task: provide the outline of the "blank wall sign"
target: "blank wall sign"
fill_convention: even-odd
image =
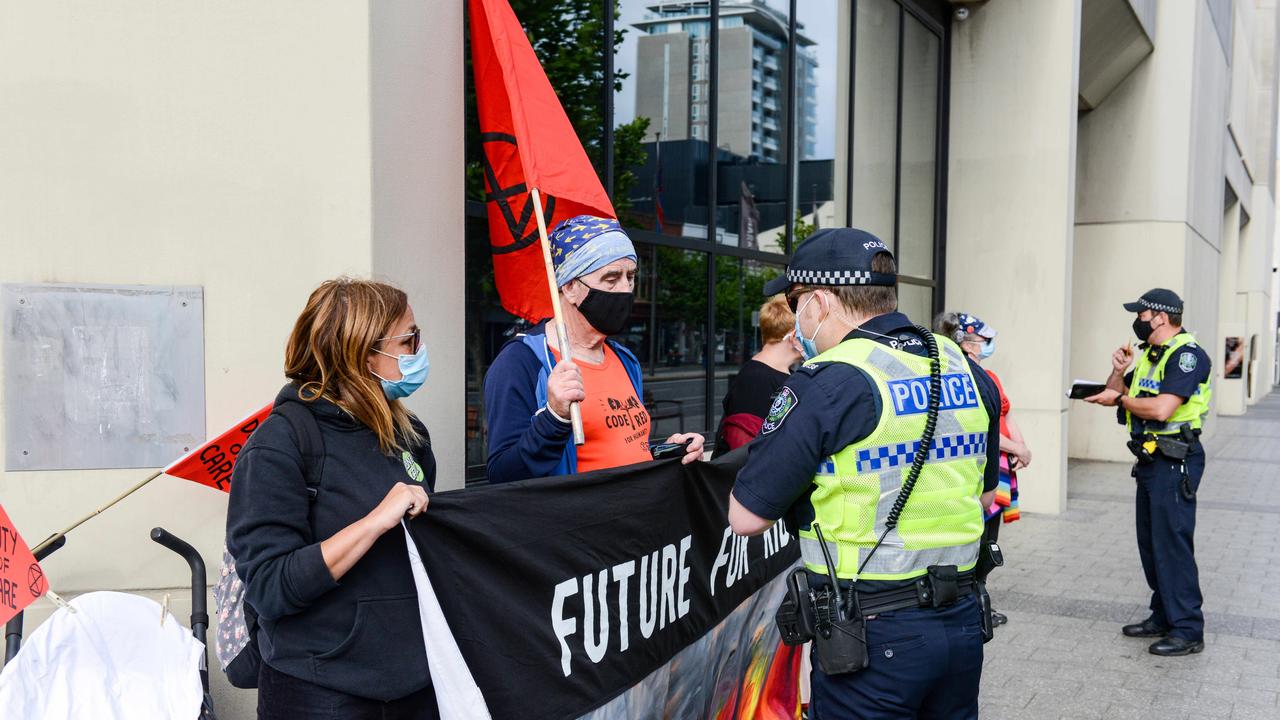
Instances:
[[[5,285],[0,290],[4,316],[3,365],[5,440],[6,471],[163,467],[204,439],[203,296],[199,287],[103,286],[53,284]]]

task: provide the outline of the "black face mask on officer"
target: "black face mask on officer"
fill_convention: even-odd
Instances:
[[[1135,319],[1132,326],[1135,334],[1141,342],[1146,343],[1155,330],[1151,323],[1157,317],[1153,313],[1150,319],[1143,321],[1140,317]]]
[[[577,279],[589,291],[584,299],[576,306],[593,328],[607,336],[615,335],[624,329],[630,316],[634,301],[634,292],[613,292],[598,290]]]

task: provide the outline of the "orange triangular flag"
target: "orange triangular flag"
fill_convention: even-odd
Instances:
[[[6,623],[47,591],[48,585],[41,568],[28,546],[18,533],[4,509],[0,505],[0,624]]]
[[[229,493],[233,467],[238,454],[249,437],[271,412],[274,404],[269,404],[167,467],[163,473],[192,481]]]

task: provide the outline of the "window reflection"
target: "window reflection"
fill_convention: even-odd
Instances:
[[[893,243],[897,128],[898,43],[900,8],[893,0],[859,0],[856,4],[855,30],[854,101],[852,194],[852,225],[869,231],[888,243]]]
[[[720,13],[718,122],[717,241],[727,245],[779,253],[786,253],[787,227],[788,162],[790,158],[787,134],[788,99],[789,7],[787,0],[757,0],[746,2],[721,2]],[[806,47],[813,43],[798,29],[797,67],[806,68],[814,62]],[[799,70],[795,76],[803,83],[811,76],[807,71]]]
[[[671,236],[705,238],[708,219],[705,190],[710,150],[708,142],[711,99],[709,88],[709,9],[705,2],[678,2],[658,3],[653,0],[621,0],[615,24],[624,37],[614,60],[619,79],[615,86],[616,167],[621,176],[627,176],[628,185],[616,188],[615,203],[625,224]]]
[[[925,286],[900,282],[898,287],[899,311],[906,314],[914,323],[930,327],[932,326],[933,288]]]
[[[617,337],[637,354],[644,367],[644,401],[654,422],[653,436],[660,437],[683,431],[700,431],[705,429],[705,342],[707,307],[707,254],[700,252],[640,244],[637,249],[641,258],[636,301],[632,321],[624,335]]]
[[[920,21],[908,14],[903,29],[902,111],[898,243],[899,267],[900,273],[923,278],[933,278],[933,249],[935,234],[935,218],[938,87],[940,56],[940,39],[926,29]]]
[[[798,218],[795,222],[797,240],[816,230],[825,227],[845,226],[843,206],[838,210],[834,192],[836,184],[835,159],[839,98],[847,96],[840,86],[842,79],[847,85],[848,75],[839,67],[840,43],[848,43],[849,33],[839,31],[837,0],[806,0],[797,4],[798,48],[799,61],[796,68],[797,138],[798,164],[795,208]]]

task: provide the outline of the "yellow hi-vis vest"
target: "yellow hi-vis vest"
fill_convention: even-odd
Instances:
[[[1135,418],[1126,411],[1126,426],[1132,434],[1177,434],[1184,425],[1189,425],[1193,429],[1200,429],[1208,411],[1212,393],[1210,381],[1211,374],[1197,388],[1193,395],[1177,408],[1171,417],[1165,422]],[[1134,368],[1133,381],[1127,394],[1131,397],[1154,397],[1159,395],[1166,366],[1170,359],[1177,354],[1177,350],[1185,346],[1195,344],[1196,340],[1190,333],[1182,332],[1164,343],[1165,350],[1158,361],[1152,362],[1147,351],[1140,351]]]
[[[975,567],[984,517],[980,504],[990,421],[968,364],[956,343],[935,335],[941,356],[942,395],[932,450],[894,530],[890,532],[861,575],[856,573],[884,530],[886,520],[908,474],[926,424],[930,381],[930,360],[865,339],[847,340],[814,358],[814,362],[844,362],[860,368],[871,379],[882,401],[877,428],[866,438],[848,446],[821,462],[810,502],[836,568],[837,578],[852,580],[897,580],[922,576],[932,565],[953,565],[962,571]],[[816,533],[810,527],[799,532],[803,562],[809,570],[826,575],[827,567]]]

